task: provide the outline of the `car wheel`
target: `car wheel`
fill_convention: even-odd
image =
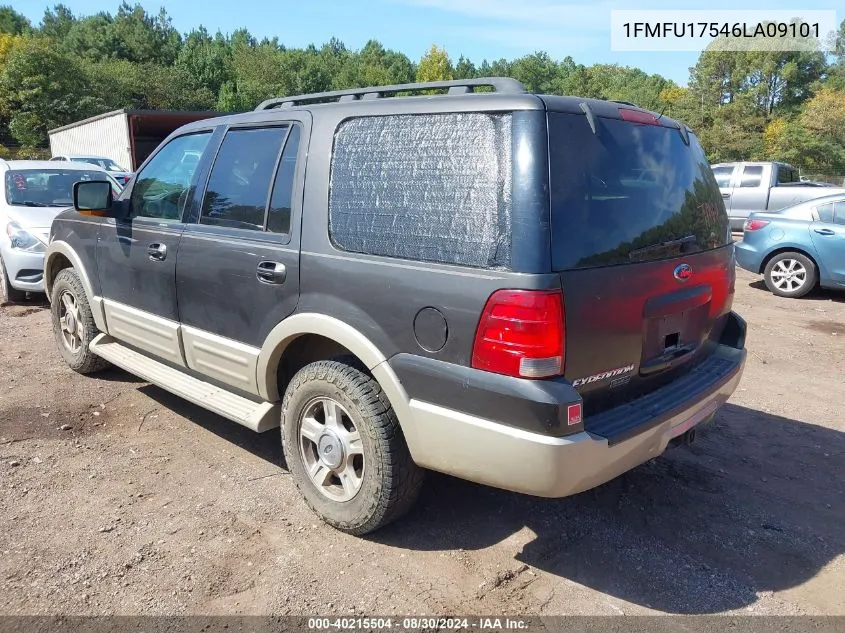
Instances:
[[[412,506],[422,485],[424,471],[416,466],[412,460],[394,412],[377,381],[356,367],[339,361],[321,361],[307,365],[296,374],[286,389],[283,404],[283,449],[286,462],[296,484],[308,504],[325,522],[342,531],[356,535],[369,533],[400,517]]]
[[[806,256],[795,252],[785,252],[777,255],[770,260],[764,269],[764,277],[766,285],[771,292],[779,296],[794,298],[802,297],[811,291],[815,287],[817,280],[817,269],[814,263]]]
[[[99,334],[84,289],[77,273],[71,268],[66,268],[57,275],[53,286],[51,298],[52,325],[58,348],[63,358],[70,368],[81,374],[89,374],[103,369],[109,366],[108,362],[91,352],[89,348],[90,342]]]
[[[2,292],[1,301],[7,303],[19,303],[25,301],[26,297],[26,291],[19,290],[12,287],[7,273],[5,268],[5,264],[0,259],[0,292]]]

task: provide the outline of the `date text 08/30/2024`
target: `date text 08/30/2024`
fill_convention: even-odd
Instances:
[[[528,620],[490,617],[474,618],[450,617],[409,617],[399,618],[355,617],[330,618],[326,617],[308,618],[307,626],[308,630],[393,630],[402,631],[425,630],[480,630],[487,631],[510,630],[526,630],[529,626]]]

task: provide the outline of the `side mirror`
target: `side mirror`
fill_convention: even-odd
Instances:
[[[80,214],[102,217],[116,217],[111,183],[107,181],[83,181],[74,183],[73,192],[74,207]]]

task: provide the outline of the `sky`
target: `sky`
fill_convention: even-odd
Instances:
[[[513,58],[543,50],[558,60],[570,55],[578,64],[613,63],[638,67],[649,73],[658,73],[683,85],[687,83],[690,68],[698,58],[697,52],[614,52],[610,45],[610,10],[615,9],[666,9],[667,0],[611,0],[563,2],[548,0],[331,0],[239,0],[235,2],[216,0],[168,0],[166,7],[175,27],[184,33],[201,24],[211,32],[229,33],[244,26],[258,39],[277,36],[280,42],[289,47],[320,45],[335,36],[349,48],[358,49],[370,39],[377,39],[386,47],[400,51],[417,61],[433,43],[445,48],[454,62],[462,54],[477,64],[484,59]],[[675,9],[839,9],[837,20],[845,18],[839,0],[815,0],[812,6],[804,6],[807,0],[718,0],[687,2],[681,0],[668,5]],[[75,15],[87,15],[101,11],[116,12],[120,0],[63,0]],[[55,0],[14,0],[12,6],[36,24]],[[140,0],[147,11],[157,12],[164,3],[156,0]]]

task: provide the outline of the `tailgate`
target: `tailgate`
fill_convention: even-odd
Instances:
[[[584,114],[548,112],[552,266],[560,275],[564,298],[566,341],[564,373],[584,398],[588,427],[590,415],[655,390],[686,372],[713,352],[731,306],[734,287],[734,255],[727,214],[718,185],[697,139],[670,120],[620,106],[617,112],[606,107],[590,121]]]
[[[732,304],[734,271],[731,245],[719,249],[677,258],[619,266],[567,271],[560,274],[565,299],[566,339],[565,374],[583,397],[587,416],[654,390],[689,370],[714,350]]]

